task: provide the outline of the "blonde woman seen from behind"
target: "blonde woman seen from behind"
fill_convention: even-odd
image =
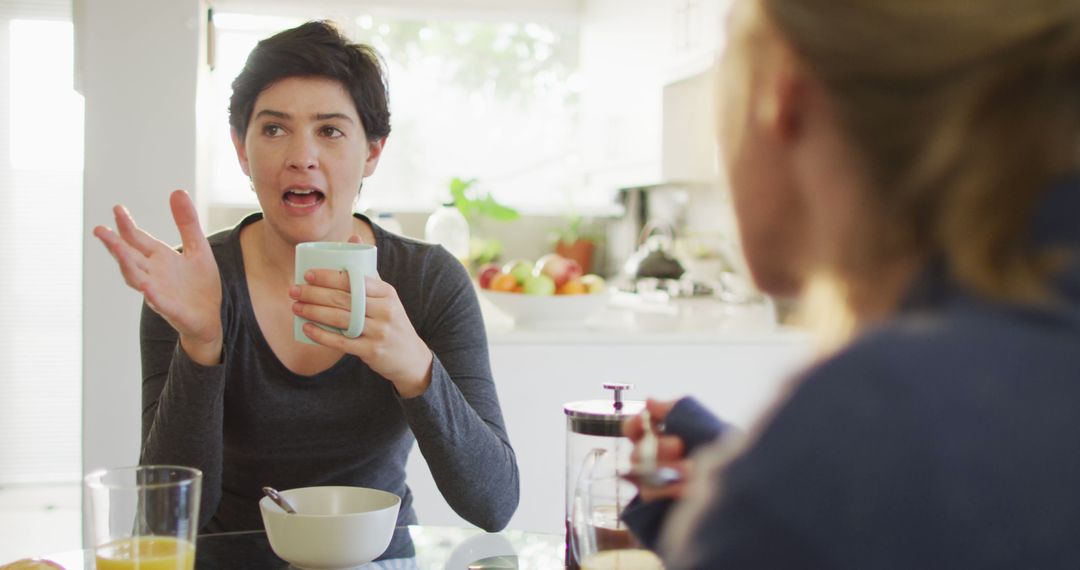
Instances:
[[[747,259],[759,287],[773,294],[797,294],[824,283],[850,326],[841,348],[803,373],[794,389],[732,459],[723,459],[720,443],[697,451],[688,486],[644,491],[625,517],[648,545],[657,538],[667,568],[1080,568],[1080,496],[1075,491],[1080,471],[1080,224],[1080,4],[1072,0],[875,0],[736,0],[728,22],[730,42],[720,62],[720,141]],[[680,465],[686,460],[684,440],[668,431],[660,462]],[[680,405],[652,403],[653,416],[669,425],[680,425]],[[641,437],[640,421],[624,426],[632,438]]]

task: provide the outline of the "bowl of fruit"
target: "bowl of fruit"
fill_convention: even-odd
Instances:
[[[502,265],[488,264],[481,268],[476,277],[483,296],[487,299],[501,312],[512,318],[518,327],[582,325],[595,312],[606,305],[608,301],[604,279],[596,274],[583,274],[580,266],[576,261],[554,254],[546,254],[534,263],[524,259],[517,259]]]

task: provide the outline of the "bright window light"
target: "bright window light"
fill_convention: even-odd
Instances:
[[[451,178],[475,178],[500,201],[530,213],[565,211],[571,194],[582,192],[584,176],[577,156],[580,88],[578,73],[578,27],[573,24],[554,25],[540,22],[475,21],[384,16],[359,12],[337,21],[343,32],[354,40],[372,45],[385,59],[389,74],[392,133],[375,175],[365,182],[359,207],[393,211],[429,211],[449,197],[448,183]],[[212,78],[213,107],[219,115],[210,122],[212,154],[211,197],[216,205],[255,206],[256,200],[240,170],[230,141],[225,110],[233,81],[251,48],[260,39],[300,22],[272,22],[238,14],[216,14],[218,59]]]
[[[5,321],[0,336],[6,354],[0,360],[0,486],[55,481],[77,482],[81,472],[82,248],[84,236],[82,220],[83,100],[72,90],[73,28],[70,21],[2,20],[9,33],[8,45],[0,45],[0,63],[10,75],[0,79],[0,101],[6,101],[10,128],[6,148],[0,148],[0,183],[0,225],[5,239],[0,240],[0,264],[6,273],[0,292],[0,313]]]
[[[33,57],[13,57],[10,66],[10,160],[12,168],[19,170],[81,170],[83,163],[83,99],[73,88],[73,32],[71,23],[60,21],[12,20],[10,24],[10,54],[34,54]]]

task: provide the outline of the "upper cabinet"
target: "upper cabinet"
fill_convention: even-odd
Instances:
[[[616,188],[656,183],[660,180],[661,124],[662,91],[667,57],[668,9],[667,0],[586,0],[583,5],[581,33],[581,142],[579,146],[586,174],[586,184],[600,192],[614,192]]]
[[[674,180],[698,180],[709,178],[715,170],[712,128],[711,80],[707,76],[717,49],[723,45],[723,17],[731,0],[584,0],[581,17],[582,127],[581,156],[586,176],[586,184],[600,192],[615,188],[659,183]]]
[[[668,7],[667,59],[665,69],[667,82],[675,82],[700,73],[708,69],[713,63],[716,52],[723,44],[725,27],[722,23],[731,0],[665,0]]]

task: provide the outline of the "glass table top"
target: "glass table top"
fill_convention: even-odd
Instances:
[[[409,526],[395,528],[395,533],[408,533],[415,547],[416,557],[375,561],[361,568],[365,570],[487,570],[515,568],[537,570],[564,568],[564,536],[556,534],[509,530],[497,533],[487,533],[475,528],[423,526]],[[203,535],[198,538],[196,570],[285,570],[295,568],[274,555],[264,531],[239,532]],[[92,550],[82,550],[43,556],[61,565],[67,570],[93,570],[94,559]]]

